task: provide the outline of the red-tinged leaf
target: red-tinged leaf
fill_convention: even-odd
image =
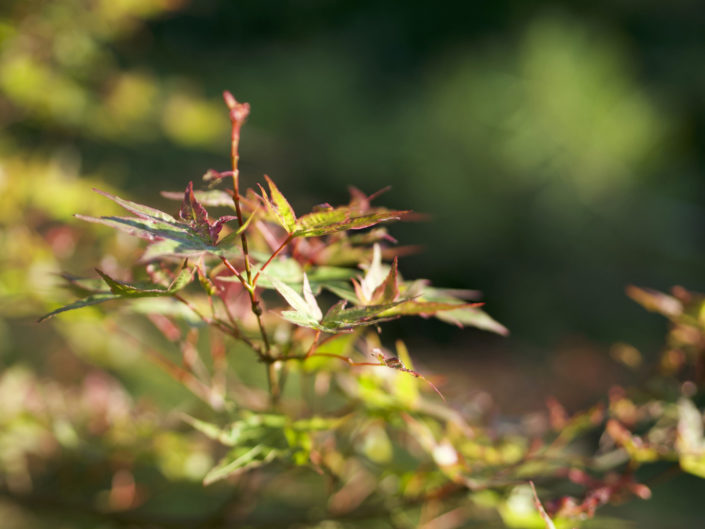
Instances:
[[[376,198],[391,189],[391,186],[387,186],[368,196],[360,190],[350,185],[348,188],[351,198],[349,205],[351,209],[361,213],[369,210],[371,202]]]
[[[626,290],[627,295],[646,309],[653,312],[656,312],[668,317],[676,317],[683,313],[683,307],[681,301],[674,297],[655,290],[633,286],[629,286]]]
[[[384,321],[395,318],[397,316],[385,316],[382,314],[395,306],[400,302],[388,303],[362,307],[345,308],[345,301],[338,303],[332,307],[320,322],[322,326],[331,331],[350,329],[360,326],[372,325]]]
[[[370,213],[362,215],[355,215],[349,208],[345,207],[322,212],[315,212],[302,217],[298,220],[294,236],[315,237],[327,235],[342,231],[362,229],[384,222],[401,219],[409,211],[394,211],[381,208],[373,209]]]
[[[371,300],[373,304],[387,303],[396,301],[399,296],[398,277],[398,260],[395,256],[390,270],[384,281],[374,291],[371,297]]]
[[[293,209],[289,203],[271,179],[265,174],[271,197],[271,201],[261,187],[264,199],[267,206],[277,219],[279,223],[289,234],[293,233],[296,227],[297,220]]]
[[[202,237],[212,239],[210,232],[211,225],[209,221],[208,214],[203,206],[195,197],[193,189],[193,182],[189,182],[186,188],[183,201],[179,213],[179,218],[184,221]]]
[[[317,209],[312,212],[302,216],[297,221],[297,228],[296,233],[304,234],[314,229],[336,224],[344,221],[350,214],[349,208],[345,207],[333,208]]]
[[[224,216],[217,219],[216,221],[209,225],[209,235],[213,244],[218,244],[218,238],[224,224],[233,220],[237,220],[237,216]],[[240,230],[236,231],[239,235]]]
[[[451,303],[445,303],[430,301],[407,300],[401,302],[397,305],[384,313],[384,316],[422,315],[429,316],[445,311],[453,311],[470,308],[474,308],[484,305],[481,303],[469,303],[465,304]]]
[[[535,506],[546,525],[546,529],[557,529],[554,523],[544,508],[538,496],[534,483],[531,480],[529,483],[531,487],[533,493]]]

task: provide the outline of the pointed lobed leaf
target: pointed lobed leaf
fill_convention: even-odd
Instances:
[[[172,223],[177,220],[169,214],[155,208],[133,202],[116,196],[101,190],[95,189],[93,190],[115,202],[127,210],[142,218],[150,218]]]
[[[307,275],[304,272],[303,279],[303,292],[304,298],[310,310],[311,314],[316,321],[320,321],[323,316],[320,308],[317,303],[312,291]]]
[[[97,268],[96,271],[102,278],[108,286],[113,294],[126,298],[167,296],[171,295],[184,288],[193,279],[193,271],[185,268],[179,274],[168,288],[158,285],[153,284],[139,285],[116,280]]]
[[[382,222],[401,219],[409,211],[395,211],[382,208],[376,208],[365,214],[356,214],[347,206],[330,210],[311,213],[302,217],[298,220],[294,236],[311,237],[323,236],[342,231],[367,228]]]
[[[331,308],[321,321],[320,324],[330,331],[349,329],[360,326],[371,325],[394,318],[395,316],[385,316],[384,313],[400,303],[398,302],[381,304],[361,307],[345,308],[345,302],[340,302]]]
[[[381,247],[376,243],[373,247],[373,255],[371,263],[368,265],[366,273],[364,277],[359,284],[359,288],[356,288],[360,301],[365,304],[371,303],[376,289],[384,283],[386,273],[382,261]]]
[[[435,317],[443,321],[462,327],[469,326],[496,333],[505,336],[509,334],[509,330],[503,325],[495,320],[485,312],[480,309],[471,307],[442,311],[435,314]]]
[[[371,301],[376,304],[393,302],[399,297],[398,276],[398,260],[395,256],[390,270],[387,276],[382,283],[374,291],[371,297]]]
[[[297,221],[296,216],[292,207],[271,179],[266,174],[265,177],[268,185],[271,197],[271,202],[267,196],[263,189],[262,190],[268,208],[275,216],[282,227],[290,234],[294,232],[296,227]]]
[[[323,326],[316,320],[311,317],[299,312],[293,311],[284,311],[280,314],[284,319],[296,325],[322,331],[327,331],[327,328]]]
[[[290,306],[307,321],[318,322],[321,318],[321,313],[320,309],[316,303],[314,298],[312,304],[293,289],[285,283],[273,277],[271,280],[274,287]]]
[[[469,308],[476,308],[483,305],[482,303],[446,303],[431,301],[405,300],[384,313],[384,316],[422,315],[433,315],[445,311],[456,311]]]
[[[37,322],[41,322],[54,316],[60,313],[102,303],[108,301],[118,299],[122,296],[109,292],[100,292],[57,309],[41,317]]]
[[[162,256],[191,257],[209,253],[218,256],[227,256],[227,251],[212,245],[208,239],[203,237],[184,223],[159,221],[151,218],[109,217],[92,217],[80,215],[75,216],[87,222],[99,223],[143,239],[154,242],[153,247],[147,249],[141,260],[146,261],[152,260]]]
[[[213,241],[210,231],[211,225],[207,212],[203,206],[195,197],[193,190],[193,182],[189,182],[186,188],[183,201],[179,213],[179,218],[184,221],[200,236],[205,239],[208,238]]]

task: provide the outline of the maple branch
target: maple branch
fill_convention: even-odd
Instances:
[[[239,171],[238,167],[240,131],[241,127],[249,113],[250,108],[248,103],[239,103],[230,92],[225,91],[223,95],[226,104],[230,110],[231,128],[231,153],[233,188],[233,198],[239,227],[243,227],[244,224],[239,191]],[[256,318],[264,346],[264,353],[259,353],[261,360],[271,357],[269,340],[261,318],[262,312],[261,304],[256,296],[249,256],[248,240],[244,229],[240,234],[244,260],[246,283],[243,279],[241,274],[237,273],[236,275],[248,292],[250,299],[252,311]],[[278,377],[274,365],[270,363],[267,369],[267,377],[273,404],[277,401],[280,393]],[[225,258],[224,263],[231,271],[235,270]]]
[[[252,282],[253,286],[256,286],[256,284],[260,275],[264,270],[273,260],[289,243],[294,238],[293,234],[289,234],[287,238],[284,241],[273,253],[256,274]]]

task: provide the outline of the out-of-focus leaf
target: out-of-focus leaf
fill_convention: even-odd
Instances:
[[[121,206],[128,211],[142,218],[159,220],[171,223],[172,222],[176,222],[176,219],[170,215],[162,211],[152,207],[130,201],[119,197],[98,189],[93,188],[95,192],[108,198]]]
[[[121,298],[123,296],[109,292],[101,292],[82,299],[70,304],[57,309],[41,317],[38,321],[41,322],[62,312],[73,310]]]
[[[626,291],[628,296],[648,310],[653,312],[657,312],[667,317],[671,318],[679,316],[683,311],[682,303],[676,298],[658,291],[634,286],[629,286]]]
[[[209,207],[234,207],[234,204],[232,196],[223,190],[214,189],[212,190],[194,190],[194,196],[202,205]],[[184,192],[173,191],[164,191],[160,194],[168,199],[177,200],[183,200]]]
[[[281,450],[263,445],[257,445],[253,447],[241,448],[235,448],[227,455],[214,467],[208,472],[203,481],[204,485],[208,485],[231,476],[236,475],[241,473],[266,464],[276,459],[282,452]]]
[[[206,325],[198,315],[185,305],[172,298],[160,296],[161,297],[149,297],[133,298],[128,301],[131,312],[142,314],[158,314],[180,319],[192,326],[199,326]]]
[[[141,285],[132,284],[116,280],[112,278],[100,270],[96,269],[97,272],[110,289],[110,292],[98,292],[88,297],[55,310],[43,316],[39,320],[40,322],[59,313],[105,302],[116,299],[150,297],[165,296],[169,296],[184,288],[193,279],[193,270],[184,268],[177,276],[168,288],[160,285],[149,284]]]
[[[676,446],[679,456],[679,462],[682,469],[687,472],[705,478],[705,440],[703,434],[703,416],[693,402],[689,399],[681,398],[678,403],[678,424]]]
[[[640,463],[657,461],[659,458],[659,453],[655,448],[649,445],[641,438],[633,434],[623,425],[615,419],[611,419],[607,422],[606,431],[615,441],[618,444],[624,448],[634,462]]]
[[[436,315],[441,312],[448,311],[457,311],[468,308],[475,308],[483,304],[473,303],[467,304],[459,303],[445,303],[429,301],[406,300],[401,302],[383,314],[385,316],[420,315]]]
[[[443,321],[456,325],[460,327],[469,326],[497,333],[503,335],[508,335],[510,330],[495,320],[485,312],[480,309],[471,307],[466,307],[453,310],[447,310],[435,313],[435,317]]]

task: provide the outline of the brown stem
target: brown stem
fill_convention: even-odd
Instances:
[[[245,103],[238,103],[234,97],[228,92],[224,92],[224,99],[230,111],[231,125],[231,153],[233,188],[233,199],[239,226],[243,226],[244,222],[240,200],[239,185],[239,171],[238,167],[239,157],[239,151],[240,129],[249,113],[249,105]],[[256,296],[254,284],[252,280],[252,271],[250,265],[248,243],[246,234],[244,230],[240,234],[244,262],[246,283],[243,278],[227,260],[223,259],[224,264],[235,274],[249,293],[252,311],[256,317],[264,347],[264,352],[260,354],[260,359],[271,358],[270,343],[261,318],[262,308]],[[267,374],[272,400],[274,403],[279,395],[279,389],[276,371],[268,368]]]
[[[260,275],[264,270],[273,260],[289,243],[293,238],[293,234],[289,234],[285,240],[273,253],[256,274],[254,278],[252,283],[253,287],[257,285],[256,284]]]

